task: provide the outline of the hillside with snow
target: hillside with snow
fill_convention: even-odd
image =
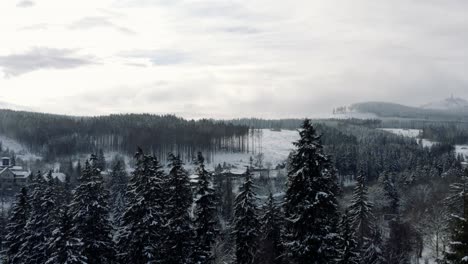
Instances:
[[[442,100],[429,103],[422,106],[421,108],[426,109],[444,110],[451,111],[468,111],[468,101],[462,98],[459,98],[451,96],[452,97],[448,98]]]

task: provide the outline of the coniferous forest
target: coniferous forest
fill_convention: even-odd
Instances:
[[[413,141],[362,125],[345,125],[315,124],[306,119],[299,130],[299,136],[286,163],[285,174],[270,178],[263,175],[258,165],[247,166],[242,174],[236,175],[226,171],[221,164],[211,171],[202,152],[195,154],[192,162],[186,165],[180,155],[169,153],[166,160],[161,160],[153,153],[137,148],[134,157],[134,167],[129,169],[121,157],[107,162],[101,153],[91,154],[83,164],[72,165],[64,181],[53,178],[53,173],[32,173],[28,178],[28,184],[20,189],[8,214],[3,216],[2,247],[3,263],[182,263],[295,264],[310,263],[405,264],[429,262],[429,254],[439,263],[464,263],[468,253],[467,196],[465,186],[468,170],[463,170],[460,157],[456,157],[451,146],[437,145],[431,148],[422,148]]]

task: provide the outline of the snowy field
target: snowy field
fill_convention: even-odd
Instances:
[[[466,159],[464,160],[468,160],[468,145],[456,145],[455,148],[456,153],[459,154],[464,155],[462,156]]]
[[[256,140],[256,147],[254,152],[246,153],[216,153],[212,159],[212,165],[221,164],[224,162],[237,166],[239,170],[245,170],[245,166],[249,166],[249,160],[251,156],[255,158],[258,153],[264,153],[264,158],[263,162],[264,166],[269,162],[273,167],[283,162],[286,160],[290,152],[294,149],[293,142],[299,140],[299,133],[295,130],[290,130],[272,131],[268,129],[262,129],[260,135]]]

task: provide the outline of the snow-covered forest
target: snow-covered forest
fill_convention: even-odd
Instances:
[[[208,163],[201,151],[186,163],[179,153],[169,154],[164,161],[148,149],[137,148],[130,163],[123,152],[109,160],[102,150],[92,154],[84,160],[61,162],[46,173],[33,171],[27,178],[27,184],[17,186],[9,192],[2,190],[2,263],[237,263],[241,264],[314,263],[406,264],[417,263],[463,263],[468,255],[467,195],[464,186],[468,172],[462,147],[455,148],[448,137],[459,138],[460,130],[444,126],[420,130],[394,129],[376,129],[377,122],[359,122],[355,120],[332,120],[315,123],[305,120],[298,132],[290,131],[286,135],[295,135],[290,152],[283,162],[278,162],[278,155],[255,155],[242,162],[234,162],[236,155],[230,161],[216,164]],[[50,162],[39,160],[31,164],[17,157],[15,164],[45,169]],[[440,140],[429,147],[422,145],[418,136],[439,135],[429,138]],[[267,145],[278,143],[281,136],[260,143],[259,149],[272,152]],[[14,150],[2,149],[2,155],[16,154]],[[272,129],[270,133],[282,133]]]

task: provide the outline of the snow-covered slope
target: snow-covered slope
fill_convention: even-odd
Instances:
[[[430,103],[422,106],[422,108],[426,109],[445,110],[456,111],[463,110],[468,111],[468,101],[464,99],[455,97],[452,96],[452,97],[444,99],[444,100],[433,102]]]
[[[3,149],[7,149],[14,152],[16,156],[24,160],[33,160],[40,159],[42,158],[30,152],[27,148],[17,141],[11,138],[7,137],[3,135],[0,135],[0,142],[2,143],[2,147]]]

